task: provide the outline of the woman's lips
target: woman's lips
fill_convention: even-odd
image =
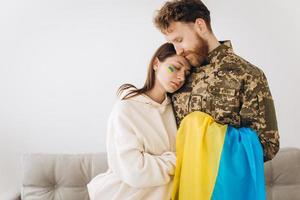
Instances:
[[[179,84],[172,81],[170,82],[178,88],[180,85]]]

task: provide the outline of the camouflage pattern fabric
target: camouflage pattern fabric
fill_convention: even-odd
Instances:
[[[262,70],[240,57],[234,53],[230,41],[220,41],[221,45],[209,53],[203,65],[198,67],[193,67],[190,75],[186,80],[185,84],[177,92],[173,93],[171,97],[177,125],[179,127],[181,121],[185,116],[194,111],[201,111],[211,115],[218,122],[222,124],[229,124],[237,128],[242,127],[251,127],[257,132],[264,150],[264,162],[270,160],[275,156],[279,149],[279,136],[275,110],[273,101],[266,77]]]

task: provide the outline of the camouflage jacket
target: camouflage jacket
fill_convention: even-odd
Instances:
[[[210,52],[204,64],[199,67],[193,67],[190,75],[186,80],[185,84],[176,92],[171,95],[172,103],[175,114],[177,126],[179,127],[181,120],[188,114],[194,111],[201,111],[211,115],[217,122],[224,124],[229,124],[235,127],[251,127],[257,132],[264,151],[264,162],[270,160],[275,156],[279,149],[279,135],[277,125],[276,115],[273,101],[266,77],[261,69],[253,65],[237,55],[233,51],[230,41],[223,41],[220,46]]]

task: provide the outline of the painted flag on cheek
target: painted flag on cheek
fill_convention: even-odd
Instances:
[[[236,128],[229,125],[223,125],[215,122],[211,116],[203,112],[195,111],[186,116],[182,121],[177,133],[176,140],[176,153],[177,159],[172,194],[172,200],[266,200],[265,184],[263,154],[263,150],[258,138],[257,134],[252,128]]]
[[[168,66],[167,70],[168,70],[169,73],[173,73],[175,70],[176,69],[172,66]]]

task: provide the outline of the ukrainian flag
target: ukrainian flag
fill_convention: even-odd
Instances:
[[[266,199],[265,190],[263,151],[256,132],[250,128],[235,128],[229,125],[224,125],[217,123],[210,115],[197,111],[186,116],[182,121],[176,137],[176,157],[177,155],[176,167],[173,185],[172,200],[262,200]]]

